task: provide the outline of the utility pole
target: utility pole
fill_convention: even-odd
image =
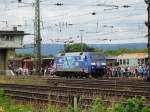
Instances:
[[[34,6],[35,8],[35,16],[34,29],[34,33],[35,37],[34,42],[35,40],[34,45],[34,51],[35,57],[34,61],[35,59],[34,66],[36,70],[36,74],[38,75],[41,75],[42,62],[41,47],[41,41],[42,41],[40,29],[41,25],[40,27],[40,21],[41,23],[40,18],[40,0],[35,0],[35,2],[33,3],[25,3],[21,1],[23,0],[18,0],[19,3],[29,4]],[[57,3],[52,5],[60,6],[65,5],[61,3]]]
[[[148,9],[147,7],[148,15],[148,22],[146,24],[148,28],[148,46],[147,44],[148,50],[148,64],[149,70],[148,79],[150,79],[150,0],[145,0],[146,4],[148,4]]]
[[[41,47],[41,41],[42,41],[40,29],[41,28],[40,25],[40,0],[35,0],[35,43],[36,47],[35,45],[36,49],[36,54],[37,52],[36,59],[36,70],[37,74],[41,75],[42,62]],[[60,6],[65,5],[61,3],[57,3],[53,5]]]
[[[80,30],[81,34],[81,53],[83,53],[83,31],[85,30]]]
[[[35,8],[35,24],[34,22],[35,30],[35,43],[34,44],[35,50],[34,50],[36,55],[35,58],[36,63],[35,66],[36,70],[36,74],[42,75],[41,74],[41,68],[42,64],[41,53],[41,44],[42,38],[41,40],[40,25],[40,0],[35,0],[35,3],[27,3],[22,2],[22,0],[18,0],[19,3],[30,4],[31,5],[32,4],[33,5],[34,4]]]
[[[41,1],[37,0],[35,2],[35,39],[36,43],[35,41],[36,46],[36,50],[37,54],[36,59],[36,70],[37,74],[41,75],[41,68],[42,64],[41,53],[41,43],[42,39],[41,39],[40,24],[40,2]]]

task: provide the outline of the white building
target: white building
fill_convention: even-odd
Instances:
[[[8,66],[8,60],[13,59],[15,56],[15,49],[18,48],[22,48],[23,46],[23,38],[25,34],[24,31],[17,31],[17,28],[15,28],[11,31],[5,31],[1,30],[0,33],[0,71],[4,71],[7,70]]]
[[[148,54],[149,53],[126,53],[119,55],[117,58],[117,62],[119,62],[119,65],[126,66],[137,66],[143,64],[147,64]]]

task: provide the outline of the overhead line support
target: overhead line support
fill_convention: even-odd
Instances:
[[[150,79],[150,0],[145,0],[146,4],[148,4],[148,9],[147,7],[148,15],[148,21],[146,25],[147,25],[148,29],[148,45],[147,43],[148,51],[148,64],[149,70],[148,75],[148,79]]]

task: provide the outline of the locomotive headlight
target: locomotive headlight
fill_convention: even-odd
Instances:
[[[94,62],[92,63],[90,64],[92,65],[96,65],[96,63]]]
[[[101,63],[101,65],[106,66],[106,63]]]

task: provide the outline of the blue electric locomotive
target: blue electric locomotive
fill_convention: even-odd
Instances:
[[[88,76],[96,77],[100,77],[105,74],[106,68],[106,61],[105,57],[102,53],[96,52],[82,52],[84,53],[78,52],[74,52],[70,53],[65,53],[64,55],[60,54],[59,53],[56,57],[55,55],[54,64],[56,69],[56,73],[55,74],[59,76],[68,77],[90,77]]]

